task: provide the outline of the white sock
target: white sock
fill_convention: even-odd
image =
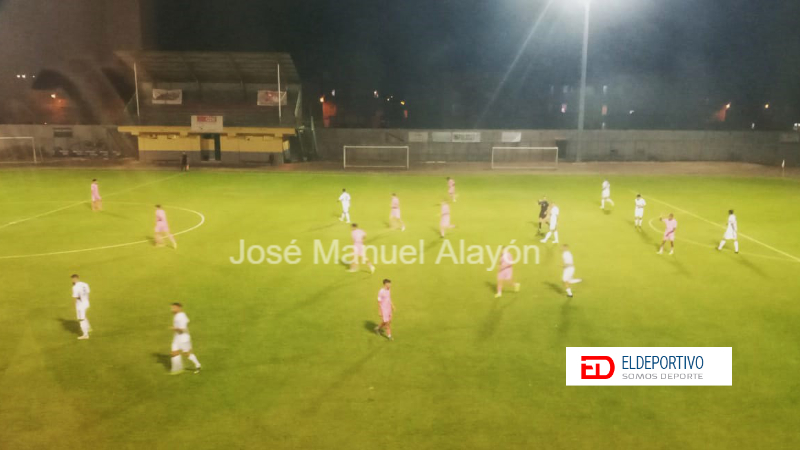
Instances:
[[[734,247],[736,252],[738,253],[739,251],[739,247],[738,240],[734,241]]]
[[[605,199],[601,199],[601,208],[604,208],[605,206]]]
[[[201,366],[196,356],[192,353],[193,354],[189,354],[188,359],[194,364],[196,368],[200,368]]]
[[[557,242],[559,241],[558,232],[559,231],[555,231],[554,234],[554,242],[558,243]]]
[[[613,206],[614,204],[613,200],[609,198],[610,199],[607,199],[609,203]]]
[[[88,336],[89,330],[89,326],[88,321],[84,319],[80,321],[80,328],[82,331],[84,336]]]
[[[345,212],[346,221],[349,222],[350,222],[350,216],[348,211],[346,214]]]
[[[573,295],[571,288],[567,288],[566,291],[567,294],[571,296]]]
[[[548,231],[543,240],[544,242],[548,241],[552,234],[552,232]]]
[[[719,245],[718,248],[718,250],[721,250],[724,246],[726,242],[725,240],[722,240]]]
[[[172,372],[177,372],[183,370],[183,365],[182,358],[179,354],[178,356],[175,356],[171,357],[171,368]]]

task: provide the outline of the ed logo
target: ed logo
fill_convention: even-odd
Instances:
[[[582,356],[580,361],[605,361],[609,363],[610,367],[609,372],[605,375],[600,375],[600,365],[598,362],[593,366],[590,364],[581,364],[581,379],[608,379],[613,376],[615,369],[615,365],[611,357],[603,356]],[[592,375],[587,374],[588,370],[593,370],[594,374]]]

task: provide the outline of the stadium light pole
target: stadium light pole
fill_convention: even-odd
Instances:
[[[580,87],[579,100],[578,131],[578,145],[576,153],[576,161],[580,163],[583,146],[583,134],[585,122],[586,85],[587,79],[588,52],[589,36],[590,10],[591,0],[583,0],[585,8],[582,54],[581,81]]]

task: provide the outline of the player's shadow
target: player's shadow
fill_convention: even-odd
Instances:
[[[506,298],[505,296],[498,299],[494,299],[492,306],[479,330],[477,337],[477,340],[483,342],[491,338],[496,332],[503,318],[504,310],[514,303],[515,299],[513,299],[507,303],[506,303],[501,306],[500,303]]]
[[[337,223],[331,223],[329,224],[313,228],[306,230],[308,232],[313,232],[320,231],[337,226]]]
[[[152,246],[156,245],[155,237],[153,236],[151,236],[147,235],[149,236],[144,236],[144,238],[147,242],[148,244]]]
[[[171,355],[167,354],[159,353],[152,353],[151,355],[154,359],[156,363],[160,364],[162,366],[167,370],[171,370]]]
[[[687,270],[686,266],[675,257],[670,255],[665,254],[663,255],[656,255],[667,259],[670,264],[676,269],[679,274],[685,276],[683,277],[692,278],[692,273]]]
[[[571,298],[567,298],[567,301],[563,303],[560,314],[557,334],[560,343],[565,342],[569,334],[571,328],[573,312],[574,308]]]
[[[564,290],[563,286],[561,286],[555,283],[551,282],[545,282],[544,285],[546,286],[556,293],[560,294],[564,294]]]
[[[742,257],[738,255],[733,255],[736,256],[739,264],[752,271],[757,275],[763,278],[769,278],[769,276],[758,266],[754,264],[748,259]]]
[[[63,329],[71,334],[78,335],[82,334],[81,332],[79,323],[75,320],[69,320],[61,318],[56,319],[61,323]]]
[[[363,324],[364,329],[370,333],[370,334],[374,334],[375,332],[375,328],[379,325],[375,322],[370,320],[366,320]]]

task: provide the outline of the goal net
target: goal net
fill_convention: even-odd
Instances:
[[[491,164],[492,169],[557,169],[558,163],[558,147],[492,147]]]
[[[8,137],[0,136],[0,164],[7,163],[38,163],[43,161],[41,151],[36,148],[34,137]]]
[[[409,146],[344,146],[343,151],[343,166],[345,169],[350,168],[388,168],[409,169]]]

